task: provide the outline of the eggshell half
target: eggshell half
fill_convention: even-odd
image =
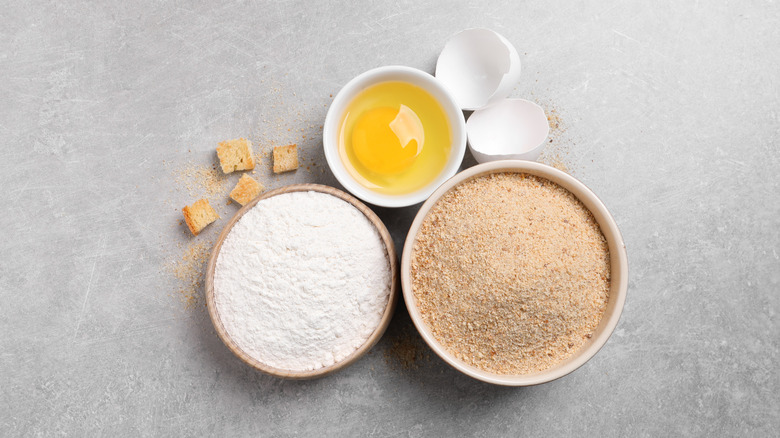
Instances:
[[[539,157],[549,133],[549,125],[547,117],[543,109],[535,103],[522,99],[505,99],[493,105],[476,111],[469,118],[466,124],[468,139],[468,146],[476,160],[480,163],[508,159],[517,159],[535,161]]]
[[[445,87],[463,110],[475,110],[492,104],[507,97],[519,80],[521,69],[518,52],[506,38],[489,29],[474,28],[462,31],[451,38],[446,44],[437,61],[435,76]]]

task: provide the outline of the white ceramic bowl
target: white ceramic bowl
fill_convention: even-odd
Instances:
[[[419,203],[427,199],[434,190],[457,172],[466,150],[466,135],[465,120],[462,112],[452,97],[440,83],[430,74],[410,67],[400,66],[386,66],[370,70],[354,78],[341,89],[334,99],[328,111],[323,128],[323,144],[325,157],[332,172],[344,188],[362,200],[378,206],[389,207],[404,207]],[[452,142],[449,159],[440,174],[427,185],[416,191],[406,194],[394,195],[379,193],[362,185],[350,175],[343,163],[338,150],[339,129],[345,111],[350,102],[362,91],[373,85],[388,81],[400,81],[416,85],[429,93],[438,101],[445,113],[450,126]]]
[[[438,188],[421,208],[412,224],[403,248],[401,264],[401,283],[405,302],[412,320],[423,338],[436,354],[456,369],[474,378],[490,383],[509,386],[527,386],[545,383],[569,374],[593,357],[605,344],[618,323],[626,297],[628,281],[628,266],[625,246],[616,223],[604,205],[585,185],[566,173],[545,165],[533,162],[516,160],[490,162],[475,166],[458,174]],[[421,225],[430,210],[440,198],[454,187],[470,179],[501,172],[524,173],[538,176],[556,183],[574,194],[593,215],[607,241],[610,253],[611,280],[609,301],[599,324],[593,334],[592,338],[568,359],[544,371],[521,375],[504,375],[487,372],[472,366],[458,359],[436,340],[420,313],[411,285],[411,267],[412,251]]]

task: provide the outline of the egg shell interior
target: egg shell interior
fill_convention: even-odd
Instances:
[[[453,36],[446,44],[437,61],[435,76],[442,83],[463,110],[474,110],[486,106],[508,96],[519,79],[520,73],[520,62],[518,53],[512,44],[502,36],[489,29],[467,29]]]
[[[469,118],[467,122],[468,143],[473,155],[480,162],[512,158],[517,159],[536,160],[541,151],[549,132],[549,125],[547,117],[543,109],[535,103],[522,99],[505,99],[495,104],[474,112]]]

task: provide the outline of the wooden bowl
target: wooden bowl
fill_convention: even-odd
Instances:
[[[509,386],[529,386],[548,382],[569,374],[593,357],[605,344],[617,325],[626,298],[628,283],[628,266],[626,250],[621,234],[615,221],[599,198],[582,183],[566,173],[540,163],[517,160],[503,160],[477,165],[459,173],[439,187],[422,206],[412,224],[404,245],[401,263],[401,279],[404,299],[411,318],[422,337],[437,355],[457,370],[476,379],[495,384]],[[543,371],[519,375],[491,373],[475,367],[457,358],[436,339],[423,319],[412,289],[411,270],[412,253],[421,225],[433,206],[447,193],[455,187],[467,181],[493,173],[526,173],[552,181],[571,192],[593,215],[607,241],[610,254],[611,280],[609,301],[592,338],[569,358]]]
[[[309,379],[321,377],[339,370],[353,363],[374,346],[384,333],[392,317],[397,303],[399,282],[397,258],[392,238],[382,222],[371,209],[354,197],[336,188],[315,184],[296,184],[287,186],[264,193],[238,210],[222,231],[213,249],[208,263],[205,282],[207,306],[210,317],[218,335],[227,347],[244,362],[260,371],[273,376],[288,379]],[[343,359],[329,366],[309,371],[294,371],[271,367],[252,357],[241,349],[232,339],[222,323],[215,301],[214,278],[216,263],[222,244],[232,228],[245,213],[251,209],[261,200],[285,193],[313,191],[332,195],[349,203],[363,213],[376,229],[385,245],[391,271],[391,286],[387,304],[379,324],[363,345]]]

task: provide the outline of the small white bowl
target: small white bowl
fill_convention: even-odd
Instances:
[[[536,161],[542,151],[549,132],[549,122],[543,109],[538,105],[530,101],[522,99],[505,99],[488,107],[475,111],[469,118],[467,122],[468,142],[469,148],[476,160],[480,163],[491,161],[514,159]]]
[[[628,264],[625,245],[617,225],[607,209],[597,196],[582,183],[570,175],[548,166],[533,162],[517,160],[506,160],[477,165],[461,172],[439,187],[421,207],[412,224],[403,247],[401,263],[401,284],[405,303],[413,322],[424,340],[439,357],[459,371],[478,380],[494,384],[509,386],[531,386],[551,381],[571,373],[592,358],[605,344],[617,325],[625,302],[628,284]],[[412,289],[411,270],[412,253],[421,225],[433,206],[449,191],[466,181],[491,174],[504,172],[531,174],[551,181],[570,191],[593,215],[607,241],[610,254],[611,281],[609,301],[592,338],[569,358],[541,372],[519,375],[490,373],[470,365],[454,356],[436,339],[423,319]]]
[[[466,147],[466,130],[464,116],[457,104],[441,83],[428,73],[410,67],[400,66],[386,66],[370,70],[354,78],[341,89],[334,99],[328,111],[323,127],[323,144],[325,157],[332,172],[344,188],[363,201],[379,206],[388,207],[404,207],[419,203],[427,199],[434,190],[456,173],[462,161]],[[373,85],[389,81],[401,81],[420,87],[432,95],[441,106],[445,113],[450,126],[452,141],[449,159],[440,174],[427,185],[413,192],[406,194],[394,195],[379,193],[360,184],[347,170],[339,154],[338,143],[340,125],[346,109],[350,103],[360,92]]]

